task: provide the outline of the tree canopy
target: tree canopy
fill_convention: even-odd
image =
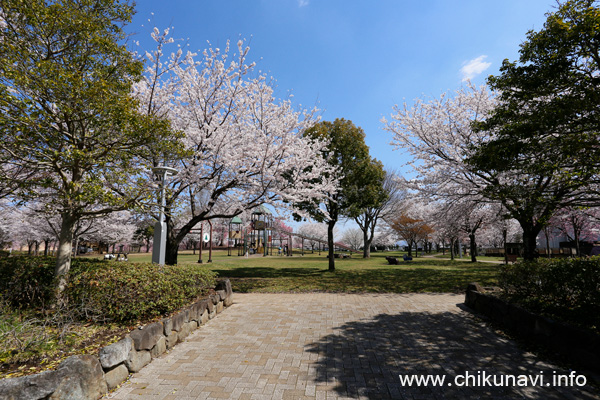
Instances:
[[[371,167],[371,160],[368,146],[364,143],[365,132],[348,120],[337,118],[334,122],[324,121],[318,123],[306,131],[306,135],[312,139],[328,143],[323,150],[323,156],[334,169],[332,173],[328,171],[317,180],[329,178],[330,173],[340,182],[337,190],[328,192],[326,199],[322,202],[318,199],[296,204],[299,208],[306,210],[314,219],[320,222],[326,222],[328,226],[329,270],[335,270],[334,255],[334,245],[333,232],[335,225],[341,216],[347,216],[351,217],[361,209],[364,202],[368,197],[362,197],[362,191],[365,177],[363,174]],[[322,203],[325,209],[320,209]],[[369,172],[368,176],[373,176]]]
[[[183,134],[184,151],[176,158],[165,157],[160,150],[154,154],[154,163],[164,163],[179,170],[178,175],[168,180],[166,196],[168,233],[165,260],[167,264],[176,264],[179,245],[188,233],[198,224],[205,220],[233,217],[264,204],[278,205],[298,203],[311,198],[321,198],[336,185],[333,179],[319,179],[331,169],[320,153],[326,142],[308,139],[303,133],[316,122],[312,110],[295,110],[290,99],[276,99],[272,82],[264,74],[255,72],[253,63],[246,61],[250,49],[240,39],[234,47],[228,42],[223,49],[210,47],[199,54],[178,50],[169,57],[163,55],[165,47],[173,42],[168,29],[161,32],[156,28],[152,35],[158,45],[155,51],[146,53],[151,62],[141,82],[136,85],[136,93],[148,115],[168,118],[174,127]],[[312,165],[310,171],[305,170],[307,165]]]
[[[169,127],[160,120],[142,117],[138,112],[138,104],[131,95],[132,83],[141,76],[142,65],[124,45],[125,34],[121,28],[132,19],[133,6],[118,0],[72,0],[54,1],[32,0],[7,0],[2,2],[0,18],[0,128],[3,133],[0,139],[0,163],[4,172],[2,186],[9,186],[18,198],[26,200],[34,198],[49,206],[62,217],[56,274],[64,277],[69,270],[73,227],[80,218],[129,207],[149,189],[140,179],[146,165],[142,161],[149,155],[151,146],[170,146],[165,139]]]
[[[525,258],[533,258],[536,245],[536,236],[558,209],[568,206],[589,206],[598,204],[598,173],[600,169],[599,117],[600,93],[600,36],[597,31],[600,21],[600,10],[592,0],[574,0],[560,4],[557,11],[549,14],[543,28],[538,32],[530,31],[521,47],[519,60],[515,62],[505,60],[498,76],[491,76],[488,81],[491,88],[499,92],[499,102],[487,119],[474,124],[475,131],[493,132],[493,139],[474,148],[474,153],[466,162],[480,172],[486,182],[484,193],[486,197],[502,202],[510,214],[520,222],[524,232]]]

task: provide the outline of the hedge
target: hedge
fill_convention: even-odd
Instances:
[[[516,302],[535,312],[600,332],[600,257],[585,258],[539,259],[535,261],[517,263],[512,265],[503,265],[499,277],[499,284],[505,296],[511,301]]]
[[[70,307],[75,310],[80,318],[97,321],[109,321],[128,323],[151,318],[173,312],[202,295],[215,285],[216,274],[198,265],[159,266],[155,264],[132,263],[76,258],[72,262],[68,283],[63,295]],[[38,308],[50,304],[54,297],[54,258],[46,257],[11,257],[0,261],[0,294],[5,301],[17,308]]]

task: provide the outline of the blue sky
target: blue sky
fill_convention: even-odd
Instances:
[[[401,170],[406,158],[390,146],[391,135],[382,129],[381,118],[390,114],[394,104],[411,103],[415,98],[425,96],[438,97],[442,92],[459,88],[467,74],[476,84],[483,84],[488,75],[497,74],[503,58],[515,59],[528,30],[541,28],[545,19],[544,14],[555,7],[555,0],[413,0],[373,0],[369,1],[341,0],[244,0],[228,1],[188,0],[138,0],[134,21],[126,29],[145,51],[151,49],[150,30],[155,26],[159,28],[174,27],[173,37],[187,39],[191,50],[203,50],[209,42],[221,49],[229,38],[234,44],[240,38],[246,38],[250,46],[250,59],[257,62],[257,68],[276,78],[278,95],[285,97],[289,93],[294,94],[294,103],[308,107],[319,106],[324,120],[348,119],[364,129],[372,156],[382,161],[386,167]]]

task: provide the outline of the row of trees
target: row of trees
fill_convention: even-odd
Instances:
[[[241,40],[233,48],[210,48],[200,53],[184,52],[167,30],[151,32],[157,48],[141,56],[127,48],[124,26],[130,22],[134,7],[122,0],[71,0],[46,2],[6,0],[0,9],[0,160],[0,197],[31,212],[31,220],[44,219],[58,239],[56,270],[60,292],[65,285],[75,237],[81,237],[80,227],[100,217],[127,210],[137,215],[147,213],[158,218],[157,184],[153,180],[152,168],[160,165],[178,169],[178,174],[166,181],[167,263],[176,264],[178,249],[195,226],[205,220],[228,219],[266,203],[275,206],[282,212],[329,222],[331,242],[334,225],[340,216],[362,217],[366,241],[372,239],[375,224],[372,215],[386,198],[379,189],[385,175],[380,162],[370,159],[362,131],[349,121],[319,122],[314,110],[294,109],[290,99],[276,99],[272,81],[247,60],[249,49]],[[148,237],[146,230],[138,234]]]
[[[386,129],[394,134],[394,145],[412,154],[417,178],[409,185],[431,204],[440,204],[452,214],[469,215],[466,228],[473,239],[481,224],[479,210],[487,212],[495,207],[504,219],[514,218],[521,227],[525,259],[535,258],[536,238],[556,214],[565,210],[598,206],[598,176],[600,161],[598,126],[600,39],[597,28],[600,21],[600,10],[594,0],[574,0],[560,4],[555,12],[549,13],[544,28],[537,32],[530,31],[521,47],[519,60],[514,62],[505,60],[498,76],[488,78],[489,88],[470,85],[457,91],[454,96],[445,94],[431,101],[417,100],[413,106],[395,107],[390,120],[383,120]]]
[[[175,168],[180,172],[166,182],[167,263],[175,264],[180,245],[196,225],[204,220],[227,219],[267,203],[300,219],[312,218],[328,225],[329,250],[333,252],[333,233],[339,218],[354,218],[362,232],[366,258],[379,219],[421,218],[402,214],[398,206],[406,193],[392,173],[385,173],[380,162],[371,157],[362,130],[349,121],[318,122],[314,110],[295,109],[289,99],[281,100],[274,96],[273,82],[247,61],[249,49],[240,40],[234,50],[210,48],[201,53],[184,53],[167,31],[152,33],[157,49],[145,53],[146,63],[126,47],[123,28],[135,10],[129,3],[117,0],[71,0],[48,2],[6,0],[0,12],[0,195],[26,204],[40,214],[58,217],[55,225],[59,243],[56,270],[63,288],[69,268],[73,239],[79,223],[113,212],[127,210],[157,214],[156,186],[151,170],[159,164]],[[490,214],[519,221],[527,258],[533,258],[537,235],[560,210],[596,206],[599,160],[597,126],[599,41],[597,31],[600,13],[593,0],[573,0],[560,5],[539,32],[529,32],[517,62],[504,61],[500,76],[488,79],[490,89],[467,86],[452,96],[395,108],[391,120],[383,123],[394,135],[395,145],[412,153],[417,178],[404,186],[449,221],[460,220],[460,224],[447,224],[435,230],[452,239],[458,226],[469,236],[472,248],[476,247],[475,237]],[[334,256],[330,253],[329,268],[334,270]]]

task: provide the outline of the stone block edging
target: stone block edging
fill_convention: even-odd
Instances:
[[[119,341],[102,348],[97,356],[91,355],[78,355],[72,356],[63,361],[56,370],[15,378],[0,379],[0,399],[5,400],[97,400],[126,380],[130,373],[137,372],[177,343],[182,341],[194,330],[205,323],[233,303],[233,293],[229,279],[218,280],[215,288],[216,294],[210,295],[208,299],[199,300],[171,317],[147,325],[131,332]]]
[[[576,363],[595,372],[600,372],[600,335],[595,334],[533,313],[497,297],[484,293],[482,287],[475,283],[471,283],[467,288],[465,298],[465,305],[479,313],[487,317],[507,330],[528,341],[539,343],[549,348]]]

